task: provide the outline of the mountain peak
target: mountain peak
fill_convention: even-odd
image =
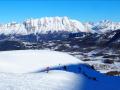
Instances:
[[[51,32],[63,31],[64,32],[88,32],[85,28],[83,24],[79,21],[75,20],[73,20],[65,16],[64,17],[60,17],[56,16],[57,17],[45,17],[34,19],[33,18],[25,20],[24,22],[20,24],[21,23],[12,22],[8,24],[2,25],[0,27],[0,33],[9,34],[23,34],[38,33],[46,33],[50,31]]]

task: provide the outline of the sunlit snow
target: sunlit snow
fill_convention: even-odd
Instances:
[[[120,78],[118,77],[112,76],[108,76],[101,74],[93,69],[88,65],[85,65],[83,62],[76,58],[72,56],[65,53],[53,51],[45,50],[21,50],[19,51],[6,51],[0,52],[0,89],[3,90],[119,90],[119,84]],[[50,67],[49,71],[45,70],[48,67]],[[68,67],[66,68],[68,69],[63,69],[64,66]]]

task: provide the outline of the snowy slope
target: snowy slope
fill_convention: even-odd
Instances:
[[[82,81],[82,78],[79,77],[79,75],[73,73],[62,71],[51,71],[48,73],[44,73],[46,72],[41,73],[23,74],[12,74],[0,73],[0,89],[5,90],[79,90],[78,86],[79,84],[79,80]],[[75,81],[77,82],[74,82]]]
[[[0,89],[3,90],[119,90],[119,84],[120,78],[118,77],[105,77],[101,78],[101,80],[96,81],[89,79],[82,74],[77,74],[69,72],[64,71],[54,70],[55,71],[51,71],[48,73],[42,72],[44,73],[39,73],[23,74],[14,74],[4,73],[0,73]]]
[[[20,73],[26,73],[38,71],[45,69],[47,68],[45,67],[52,67],[59,66],[59,64],[64,65],[72,64],[76,64],[81,62],[83,62],[67,54],[59,52],[52,51],[46,50],[27,50],[23,51],[25,50],[21,50],[19,51],[10,51],[0,52],[0,72],[5,72]]]
[[[120,77],[108,76],[101,74],[92,69],[91,67],[82,63],[83,62],[67,54],[59,52],[54,51],[42,50],[24,50],[22,51],[10,51],[0,52],[0,89],[3,90],[119,90],[119,87]],[[47,74],[45,71],[39,72],[35,72],[33,71],[40,70],[44,70],[41,68],[46,68],[46,66],[50,66],[48,67],[53,68],[53,70],[50,70]],[[67,69],[65,70],[61,67],[65,66],[63,65],[67,66]],[[61,64],[60,66],[57,64]],[[57,67],[59,68],[54,68]]]

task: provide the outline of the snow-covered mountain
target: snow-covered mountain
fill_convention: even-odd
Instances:
[[[32,19],[33,18],[29,19],[28,19],[24,21],[21,23],[12,22],[7,24],[0,24],[0,34],[6,34],[4,35],[15,34],[25,35],[32,34],[44,34],[56,32],[73,32],[71,33],[76,32],[74,33],[79,32],[89,32],[94,33],[92,32],[101,33],[107,32],[111,30],[114,31],[112,30],[120,29],[120,22],[113,22],[108,20],[104,20],[99,22],[89,22],[83,23],[77,20],[74,20],[67,17],[42,17],[44,18]]]
[[[107,20],[103,20],[99,22],[92,24],[94,23],[89,23],[89,27],[91,25],[90,29],[91,27],[91,29],[97,31],[101,32],[105,33],[103,32],[113,31],[119,29],[120,29],[120,22],[114,22]]]
[[[1,33],[6,34],[28,34],[35,33],[33,34],[40,33],[40,34],[43,33],[41,34],[45,33],[45,34],[49,32],[60,32],[58,31],[63,32],[88,32],[90,31],[86,29],[88,28],[84,28],[86,27],[80,22],[76,20],[69,19],[68,17],[43,17],[45,18],[35,19],[28,19],[26,20],[22,23],[21,24],[14,22],[3,25],[0,25],[0,33],[3,34]]]
[[[24,25],[23,24],[19,24],[15,22],[11,22],[13,23],[3,24],[1,24],[0,27],[0,34],[6,34],[4,35],[13,34],[23,34],[21,35],[26,34],[27,34],[27,32]]]

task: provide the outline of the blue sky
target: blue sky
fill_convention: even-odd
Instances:
[[[67,16],[73,19],[76,19],[82,21],[82,22],[93,21],[95,22],[98,21],[105,19],[116,21],[120,21],[120,1],[118,0],[1,0],[0,3],[0,23],[5,23],[13,21],[17,21],[20,22],[28,18],[38,18],[48,16]]]

